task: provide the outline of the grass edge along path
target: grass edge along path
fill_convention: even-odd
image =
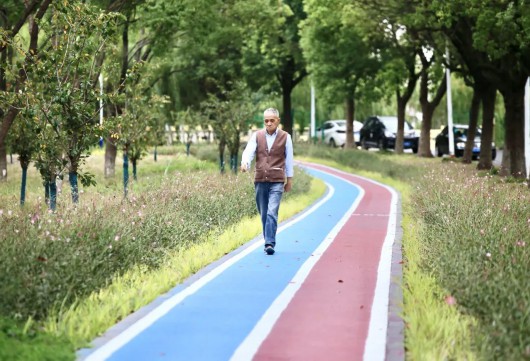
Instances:
[[[76,349],[88,346],[93,339],[102,334],[109,328],[134,311],[149,303],[202,268],[252,239],[261,233],[261,223],[258,215],[250,218],[246,217],[237,224],[230,227],[222,234],[216,237],[209,235],[205,237],[205,241],[195,244],[188,248],[169,255],[165,264],[158,269],[150,271],[139,266],[120,277],[116,277],[110,286],[92,294],[88,297],[73,304],[69,308],[52,311],[43,324],[44,331],[53,335],[65,337],[71,342]],[[279,221],[287,219],[304,210],[324,194],[326,187],[322,181],[313,179],[308,193],[286,200],[280,208]]]
[[[407,360],[477,360],[476,356],[472,350],[471,328],[476,324],[472,317],[463,315],[445,299],[445,293],[437,284],[435,279],[421,268],[423,250],[420,238],[420,230],[423,225],[419,217],[411,206],[410,194],[412,190],[410,185],[402,181],[384,176],[376,172],[357,169],[353,169],[333,161],[316,158],[297,157],[301,160],[322,164],[377,181],[394,188],[400,193],[401,197],[403,217],[401,225],[403,229],[402,245],[403,251],[403,282],[400,286],[403,290],[403,301],[401,317],[405,320],[405,347]]]

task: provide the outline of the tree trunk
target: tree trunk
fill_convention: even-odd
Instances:
[[[418,149],[418,157],[432,157],[432,153],[430,147],[430,132],[432,124],[432,120],[433,110],[430,106],[422,106],[423,118],[422,120],[420,137]]]
[[[79,203],[79,199],[78,180],[78,176],[77,171],[70,171],[69,174],[69,181],[71,190],[72,202],[75,204]]]
[[[0,143],[0,182],[6,181],[8,176],[7,169],[7,155],[5,143]]]
[[[22,174],[21,180],[20,197],[20,204],[22,207],[25,203],[26,190],[26,186],[27,174],[28,167],[26,164],[25,166],[21,164]]]
[[[133,168],[133,180],[136,181],[137,181],[137,164],[138,160],[136,158],[132,158],[131,161]]]
[[[526,178],[524,147],[524,84],[516,89],[507,89],[501,90],[503,97],[506,111],[505,116],[505,144],[503,162],[501,169],[501,175],[510,175],[517,178]]]
[[[282,96],[283,112],[281,120],[282,125],[282,129],[288,133],[294,138],[293,130],[292,107],[291,97],[292,87],[288,86],[283,87]]]
[[[109,138],[106,139],[105,144],[105,163],[104,174],[106,178],[111,178],[115,176],[115,167],[117,152],[117,148],[116,146],[109,137]]]
[[[128,194],[129,173],[129,166],[128,151],[126,146],[123,151],[123,177],[124,197],[126,198]]]
[[[220,140],[219,145],[219,157],[220,173],[223,174],[225,173],[225,167],[224,156],[225,146],[226,144],[224,140]]]
[[[482,128],[481,143],[479,161],[477,165],[477,169],[482,170],[488,170],[492,168],[492,146],[494,126],[495,103],[497,90],[492,87],[482,87],[481,93],[482,105]]]
[[[349,149],[354,148],[355,143],[354,142],[353,132],[354,126],[353,128],[353,123],[355,116],[355,104],[354,95],[352,95],[346,99],[346,139],[345,148]]]
[[[423,116],[418,153],[418,156],[423,157],[433,157],[430,145],[430,132],[432,124],[432,117],[435,110],[439,104],[445,93],[447,88],[446,79],[446,75],[442,78],[441,82],[438,86],[436,94],[432,101],[428,101],[428,66],[424,65],[421,72],[420,89],[420,102],[423,114]]]
[[[404,138],[405,111],[407,102],[403,98],[399,96],[399,91],[397,94],[397,109],[398,125],[396,137],[395,150],[395,154],[403,154]]]
[[[230,156],[230,165],[231,169],[234,174],[237,174],[238,170],[238,153],[236,150],[235,153],[231,153]]]
[[[469,121],[469,125],[467,134],[467,138],[463,156],[463,163],[468,164],[472,163],[472,153],[474,145],[474,141],[477,128],[480,106],[482,95],[480,92],[480,86],[476,84],[473,87],[473,95],[472,100],[470,106]]]
[[[45,184],[45,194],[48,198],[48,202],[49,208],[50,210],[55,211],[56,209],[57,195],[57,191],[56,178],[52,179],[54,180],[48,180]]]

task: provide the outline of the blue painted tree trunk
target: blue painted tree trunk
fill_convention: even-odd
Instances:
[[[56,209],[57,192],[56,181],[54,180],[49,182],[49,194],[50,198],[49,209],[51,209],[53,211],[57,210]]]
[[[77,204],[79,201],[78,180],[77,172],[69,172],[69,181],[71,189],[72,201],[73,203]]]
[[[230,157],[230,165],[231,169],[234,174],[237,174],[238,170],[237,162],[238,160],[238,153],[234,154],[233,153]]]
[[[186,145],[186,155],[189,156],[190,154],[190,152],[191,142],[187,142]]]
[[[132,160],[133,170],[133,177],[134,181],[137,181],[137,160],[135,159]]]
[[[123,155],[123,179],[124,193],[124,197],[127,197],[128,193],[129,170],[129,164],[127,152],[125,151]]]
[[[23,206],[25,202],[26,189],[27,171],[28,167],[26,166],[27,167],[22,167],[22,175],[21,186],[20,201],[20,205]]]
[[[154,161],[157,162],[157,146],[155,146],[154,151]]]

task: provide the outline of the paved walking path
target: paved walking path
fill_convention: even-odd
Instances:
[[[109,330],[104,336],[94,341],[94,348],[79,351],[79,358],[83,360],[202,360],[403,360],[403,323],[398,316],[401,294],[395,280],[400,281],[401,271],[399,198],[393,190],[376,182],[316,164],[304,164],[308,172],[326,182],[329,190],[324,197],[306,211],[281,225],[277,238],[277,253],[270,257],[263,253],[263,238],[258,238],[210,266]]]

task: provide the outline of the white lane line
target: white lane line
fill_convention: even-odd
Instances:
[[[84,361],[98,361],[105,360],[139,334],[167,313],[187,297],[195,293],[218,276],[228,268],[256,249],[262,246],[263,240],[262,238],[238,254],[218,266],[189,286],[180,292],[174,295],[137,321],[128,328],[111,340],[87,356]],[[327,195],[314,205],[307,211],[298,217],[284,224],[278,229],[278,233],[300,221],[315,211],[332,197],[334,193],[334,189],[331,185],[327,184],[329,191]]]
[[[356,184],[332,174],[327,174],[348,183],[359,189],[359,195],[348,210],[334,227],[328,234],[309,259],[303,264],[293,278],[279,296],[273,302],[249,334],[236,350],[230,360],[233,361],[244,361],[251,360],[255,355],[261,345],[270,332],[282,313],[286,308],[307,277],[311,270],[318,261],[355,210],[364,196],[364,190]]]
[[[373,302],[372,304],[368,334],[365,345],[363,360],[370,361],[375,361],[384,360],[386,355],[386,345],[388,321],[388,312],[391,271],[392,250],[395,239],[397,223],[397,208],[398,196],[396,191],[392,188],[386,185],[370,179],[361,176],[355,175],[326,166],[321,166],[349,176],[357,177],[387,189],[392,194],[390,213],[387,228],[387,233],[382,247]]]
[[[391,269],[392,252],[396,234],[397,205],[398,199],[396,191],[390,187],[383,185],[391,194],[391,206],[387,229],[387,233],[382,247],[378,271],[376,286],[371,311],[369,329],[364,351],[363,360],[372,361],[385,360],[387,335],[389,304]]]

